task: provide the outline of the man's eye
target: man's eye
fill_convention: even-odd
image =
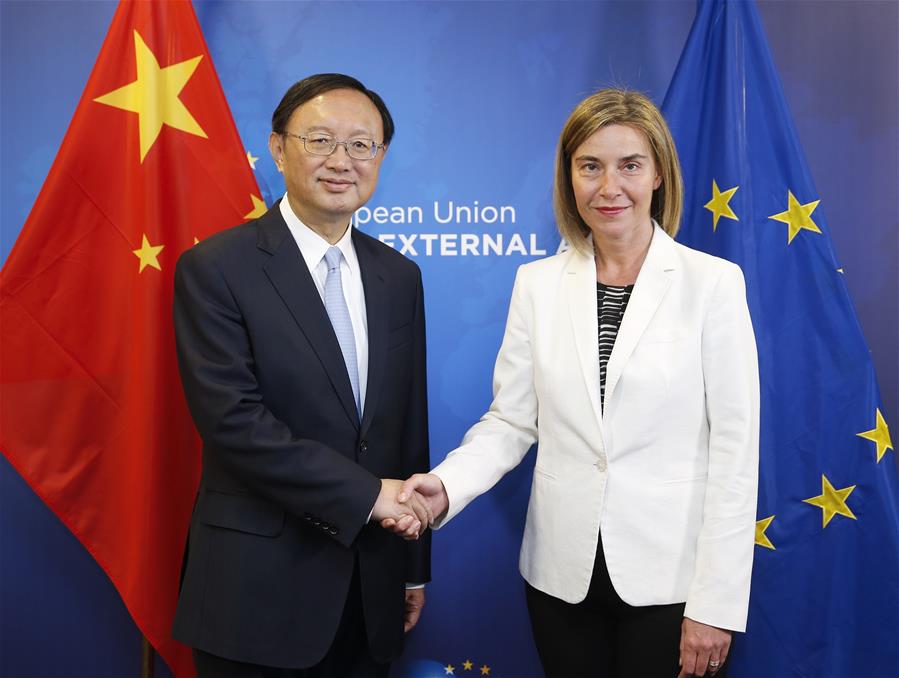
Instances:
[[[324,136],[311,136],[307,138],[307,143],[311,145],[316,147],[320,147],[324,148],[330,146],[331,141],[330,137]]]
[[[349,141],[353,148],[362,151],[367,151],[371,149],[373,142],[369,140],[365,139],[354,139]]]

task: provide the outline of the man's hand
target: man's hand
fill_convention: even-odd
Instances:
[[[433,474],[415,474],[403,483],[397,499],[401,503],[405,503],[418,501],[424,504],[430,519],[423,526],[429,526],[447,511],[449,501],[443,484],[439,477]],[[406,535],[408,528],[400,521],[394,520],[389,516],[381,520],[381,526],[408,539]]]
[[[417,623],[419,619],[425,603],[425,592],[423,587],[420,588],[406,589],[405,596],[404,632],[408,633]]]
[[[706,674],[712,675],[716,673],[727,657],[731,641],[731,632],[697,622],[688,618],[684,618],[680,646],[680,664],[681,668],[678,678],[684,678],[691,675],[702,676]]]
[[[394,479],[382,479],[380,491],[372,512],[371,520],[383,524],[389,520],[392,531],[408,540],[416,540],[433,519],[428,509],[427,504],[418,493],[410,493],[401,503],[397,497],[403,487],[402,481]]]

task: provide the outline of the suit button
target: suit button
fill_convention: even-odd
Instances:
[[[308,521],[309,521],[312,519],[312,515],[308,512],[304,514],[303,518]]]
[[[330,525],[325,521],[321,521],[321,525],[320,525],[323,530],[328,531],[330,527]]]
[[[313,525],[317,527],[320,526],[321,522],[321,521],[317,519],[313,519],[312,522]]]
[[[367,442],[366,440],[362,440],[359,445],[359,448],[360,452],[366,452],[368,448]]]
[[[339,532],[338,528],[334,527],[331,527],[328,531],[330,534],[336,536]]]
[[[607,470],[607,464],[606,459],[602,456],[595,464],[595,465],[599,471],[603,472]]]

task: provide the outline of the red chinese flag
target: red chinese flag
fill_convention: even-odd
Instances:
[[[111,579],[139,628],[178,676],[194,675],[189,650],[169,637],[177,597],[181,559],[200,471],[199,441],[185,404],[178,375],[172,325],[173,272],[179,253],[217,230],[257,215],[265,209],[190,2],[121,2],[57,158],[0,276],[0,399],[0,449],[28,483],[86,547]]]

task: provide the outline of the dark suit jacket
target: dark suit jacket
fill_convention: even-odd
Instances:
[[[188,403],[203,441],[203,473],[193,517],[173,636],[193,647],[234,660],[281,667],[305,667],[317,663],[328,650],[341,617],[356,558],[359,563],[363,607],[372,655],[381,662],[395,658],[403,647],[404,582],[427,582],[430,577],[430,538],[409,544],[366,521],[380,489],[380,477],[404,478],[429,468],[422,277],[417,266],[385,245],[356,230],[352,234],[364,285],[369,341],[369,374],[363,421],[358,423],[351,387],[339,345],[306,264],[276,205],[260,219],[229,229],[194,246],[180,257],[175,276],[174,320],[181,376]]]

